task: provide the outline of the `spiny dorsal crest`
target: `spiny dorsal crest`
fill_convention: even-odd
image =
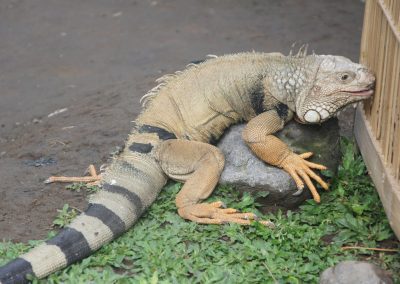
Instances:
[[[161,77],[155,81],[159,84],[153,88],[149,91],[140,99],[140,103],[141,103],[144,110],[154,98],[159,94],[162,89],[166,87],[166,85],[172,81],[176,80],[182,74],[194,68],[200,68],[198,67],[206,61],[198,63],[189,63],[183,71],[178,71],[173,74],[168,74]],[[292,49],[289,54],[284,60],[291,64],[291,59],[302,59],[306,57],[308,49],[308,44],[305,44],[300,47],[297,53],[293,56],[293,49],[296,43],[292,45]],[[241,58],[245,55],[252,54],[250,53],[238,53],[229,55],[231,59]],[[207,57],[212,59],[214,58],[218,58],[218,56],[209,54]],[[252,53],[257,54],[254,50]]]
[[[293,51],[297,43],[296,42],[292,44],[291,49],[288,56],[291,57],[299,58],[303,58],[307,56],[308,48],[308,47],[310,45],[306,44],[301,45],[297,53],[298,54],[292,55],[294,54]],[[312,54],[315,55],[314,51]]]

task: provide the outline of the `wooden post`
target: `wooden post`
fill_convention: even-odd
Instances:
[[[384,157],[380,151],[379,144],[375,138],[370,125],[366,118],[363,108],[358,106],[355,119],[354,132],[357,142],[370,175],[376,187],[390,224],[398,239],[400,239],[400,186],[383,162]]]
[[[365,8],[363,31],[361,43],[360,59],[361,63],[369,67],[375,72],[377,80],[375,93],[373,98],[365,102],[363,106],[359,106],[356,112],[354,132],[358,144],[369,172],[374,182],[391,225],[396,235],[400,240],[400,0],[367,0]]]

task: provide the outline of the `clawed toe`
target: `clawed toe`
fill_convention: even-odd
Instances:
[[[294,153],[285,158],[281,165],[283,169],[287,171],[295,181],[298,191],[292,195],[297,196],[301,194],[306,184],[311,193],[315,201],[318,203],[320,202],[320,197],[315,186],[312,181],[313,179],[326,190],[329,188],[328,184],[323,181],[312,169],[317,169],[322,170],[327,168],[325,166],[313,163],[306,160],[304,160],[308,158],[313,154],[310,152],[309,152],[298,155]]]
[[[258,220],[258,216],[251,212],[243,213],[238,213],[237,209],[231,208],[220,208],[223,203],[219,201],[218,202],[210,203],[195,204],[179,209],[178,212],[180,215],[182,217],[198,223],[205,224],[214,224],[235,223],[243,225],[250,225],[253,220]],[[272,222],[268,221],[260,221],[261,224],[271,227]]]
[[[269,221],[259,221],[260,223],[270,228],[270,229],[274,229],[275,228],[275,224],[273,222]]]

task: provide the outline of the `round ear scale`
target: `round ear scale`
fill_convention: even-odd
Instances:
[[[317,111],[313,110],[309,110],[309,112],[308,110],[304,116],[305,121],[312,123],[318,123],[321,119],[320,115]]]

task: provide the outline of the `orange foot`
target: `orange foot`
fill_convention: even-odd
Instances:
[[[45,180],[45,183],[62,182],[80,182],[87,183],[88,186],[97,185],[98,185],[101,179],[101,175],[98,175],[94,166],[90,165],[87,170],[88,171],[85,172],[90,174],[90,176],[78,177],[74,177],[56,176],[52,176]]]
[[[328,184],[323,181],[312,169],[324,170],[328,169],[325,166],[307,161],[306,159],[312,156],[314,154],[311,152],[307,152],[302,154],[297,154],[293,153],[286,157],[283,161],[280,166],[291,175],[295,182],[299,191],[294,194],[296,195],[301,193],[304,187],[304,181],[311,192],[314,199],[318,204],[320,201],[320,196],[318,193],[316,188],[311,180],[312,177],[315,181],[319,184],[327,191],[329,187]]]
[[[205,224],[214,224],[235,223],[243,225],[249,225],[252,220],[256,220],[257,216],[253,213],[238,213],[237,209],[229,208],[220,208],[225,207],[223,202],[218,201],[211,203],[203,203],[190,205],[179,209],[178,210],[179,215],[184,218],[198,223]],[[274,224],[269,221],[258,221],[262,224],[271,228],[274,228]]]

